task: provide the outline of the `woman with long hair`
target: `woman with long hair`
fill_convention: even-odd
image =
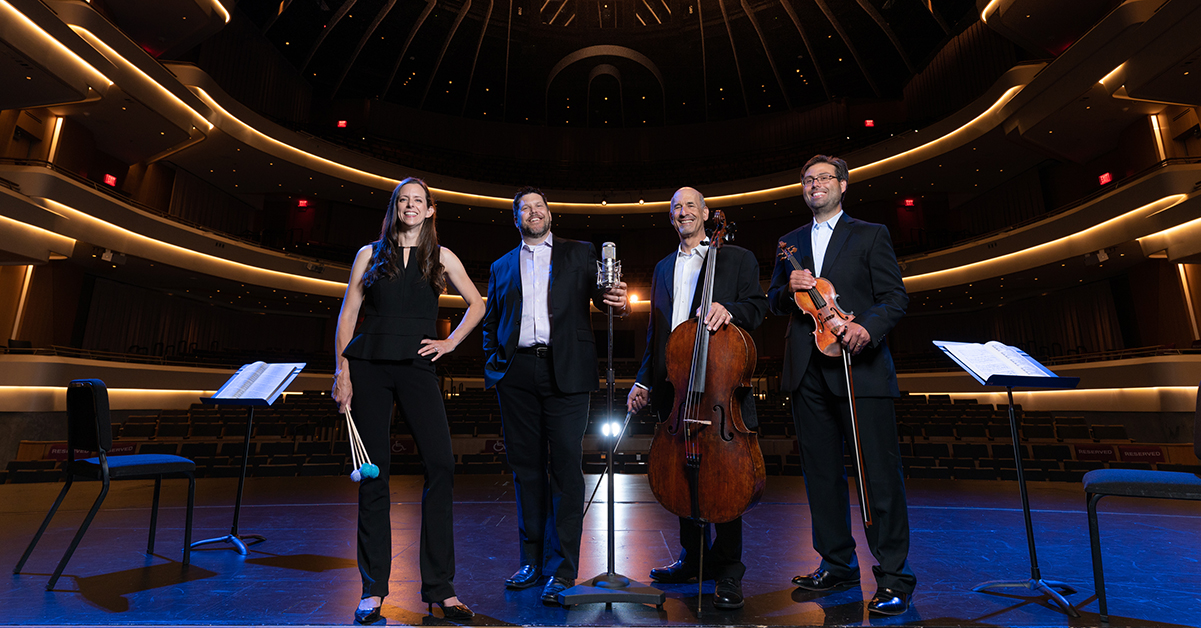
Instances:
[[[407,178],[396,187],[385,213],[380,239],[358,250],[339,316],[335,340],[336,360],[333,396],[342,411],[348,406],[371,461],[380,467],[378,478],[364,478],[359,485],[358,562],[363,584],[362,598],[354,617],[359,624],[374,623],[381,618],[382,600],[387,596],[392,554],[389,508],[390,421],[394,402],[407,421],[423,461],[425,472],[419,554],[422,600],[430,606],[439,605],[447,619],[468,619],[474,613],[457,599],[453,586],[454,566],[452,499],[454,460],[447,417],[433,363],[456,348],[476,326],[484,315],[484,302],[458,258],[449,249],[439,246],[435,223],[436,206],[428,187],[421,179]],[[438,296],[445,291],[448,280],[469,306],[458,327],[444,340],[437,337]],[[364,317],[355,336],[360,310]]]

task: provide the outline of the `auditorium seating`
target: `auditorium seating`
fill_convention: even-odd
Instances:
[[[966,480],[1016,480],[1007,408],[941,395],[903,394],[896,402],[898,440],[906,477]],[[1089,424],[1084,417],[1016,408],[1025,477],[1030,481],[1078,482],[1090,470],[1105,468],[1195,470],[1192,466],[1169,463],[1161,445],[1135,444],[1122,424]],[[343,419],[326,391],[309,391],[285,395],[271,407],[256,409],[248,468],[249,476],[310,476],[347,474],[351,469]],[[236,477],[240,471],[246,409],[193,404],[191,408],[136,412],[114,429],[114,440],[132,445],[127,453],[179,455],[196,461],[198,477]],[[456,442],[457,474],[501,474],[510,472],[503,447],[500,411],[495,392],[458,386],[444,398],[453,438]],[[759,395],[757,411],[766,467],[769,475],[801,475],[800,458],[795,449],[796,433],[787,396],[774,392]],[[645,473],[645,450],[656,421],[645,411],[632,418],[622,452],[613,460],[619,473]],[[59,481],[62,464],[52,460],[13,460],[0,473],[0,480],[14,483]],[[406,423],[397,415],[393,422],[393,474],[422,474],[422,468]],[[600,435],[602,422],[623,420],[628,387],[616,389],[613,416],[607,416],[607,394],[604,388],[591,394],[588,435]],[[596,449],[585,454],[584,469],[591,474],[605,468],[604,441],[596,440]],[[771,377],[779,365],[768,359],[761,362],[755,379]],[[1119,449],[1130,444],[1150,458],[1132,460]],[[622,367],[635,372],[636,360]]]

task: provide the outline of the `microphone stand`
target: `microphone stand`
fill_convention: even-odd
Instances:
[[[607,479],[608,559],[606,572],[582,583],[569,588],[559,594],[558,601],[564,608],[585,603],[606,603],[606,610],[611,610],[614,602],[652,604],[661,610],[667,596],[663,591],[642,584],[616,572],[615,567],[615,505],[613,464],[616,448],[633,414],[628,413],[621,429],[609,439],[606,470],[601,479]],[[607,388],[608,418],[613,416],[615,385],[613,362],[613,305],[607,309],[608,336],[607,349]]]

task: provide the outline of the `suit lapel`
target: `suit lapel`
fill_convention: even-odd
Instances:
[[[659,284],[665,287],[666,293],[666,297],[667,309],[670,314],[674,298],[674,270],[678,256],[677,252],[673,252],[668,258],[666,263],[661,268],[663,269]]]
[[[848,239],[852,228],[850,217],[844,212],[838,221],[833,230],[822,264],[823,274],[828,275],[830,269],[834,268],[834,261]]]
[[[563,265],[566,254],[566,246],[563,239],[552,235],[551,274],[548,288],[551,295],[554,294],[555,281]]]
[[[521,303],[523,297],[523,293],[520,262],[520,253],[522,245],[518,245],[518,247],[510,252],[508,265],[510,274],[509,278],[510,288],[516,296],[519,304]]]
[[[812,230],[813,224],[811,221],[808,226],[803,228],[798,234],[798,241],[795,246],[797,250],[794,256],[804,269],[814,272],[812,241]],[[805,263],[808,259],[808,264]]]

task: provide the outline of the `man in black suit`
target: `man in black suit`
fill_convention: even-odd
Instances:
[[[867,609],[873,614],[896,615],[906,611],[917,580],[908,565],[909,531],[903,474],[896,432],[893,399],[899,395],[895,369],[885,338],[905,312],[908,300],[887,227],[850,218],[842,212],[842,199],[850,175],[843,159],[819,155],[806,163],[802,180],[804,200],[813,213],[813,222],[779,239],[806,269],[796,271],[786,259],[777,261],[768,293],[772,312],[790,317],[781,389],[790,394],[813,527],[813,545],[822,558],[820,569],[792,580],[799,588],[820,592],[859,585],[860,577],[850,525],[849,493],[843,458],[844,440],[850,449],[850,415],[843,359],[824,356],[814,345],[814,321],[795,304],[794,293],[815,287],[817,276],[830,280],[838,294],[840,308],[855,315],[839,338],[851,356],[853,384],[872,523],[866,530],[869,547],[878,564],[873,569],[878,588]]]
[[[666,351],[669,336],[676,326],[696,315],[702,294],[701,286],[709,246],[701,243],[705,239],[704,224],[710,214],[703,197],[696,189],[685,187],[676,192],[671,201],[670,220],[679,238],[679,246],[656,265],[652,281],[651,311],[643,363],[627,400],[628,411],[637,412],[650,401],[652,410],[662,421],[669,416],[675,392],[667,378]],[[651,570],[651,577],[658,582],[679,583],[698,577],[700,571],[700,544],[705,542],[705,574],[717,580],[714,597],[715,608],[735,609],[743,606],[741,582],[746,566],[741,562],[742,518],[715,525],[715,537],[710,545],[708,526],[680,517],[680,538],[682,549],[679,559],[671,565]],[[760,286],[758,261],[750,251],[733,245],[722,247],[718,253],[713,288],[713,302],[704,323],[712,332],[732,323],[749,331],[755,329],[765,319],[767,300]],[[757,428],[754,400],[750,390],[740,390],[742,417],[748,429]]]
[[[521,568],[505,582],[510,589],[523,589],[536,585],[544,574],[551,576],[540,598],[547,603],[557,603],[559,593],[573,585],[578,573],[583,506],[582,440],[588,421],[589,393],[598,388],[597,358],[589,305],[627,309],[624,282],[605,292],[596,287],[596,248],[590,243],[555,237],[550,232],[552,217],[543,192],[533,187],[519,190],[513,204],[515,223],[521,234],[523,244],[492,263],[483,328],[486,387],[495,386],[500,403],[506,451],[513,472],[517,500]]]

